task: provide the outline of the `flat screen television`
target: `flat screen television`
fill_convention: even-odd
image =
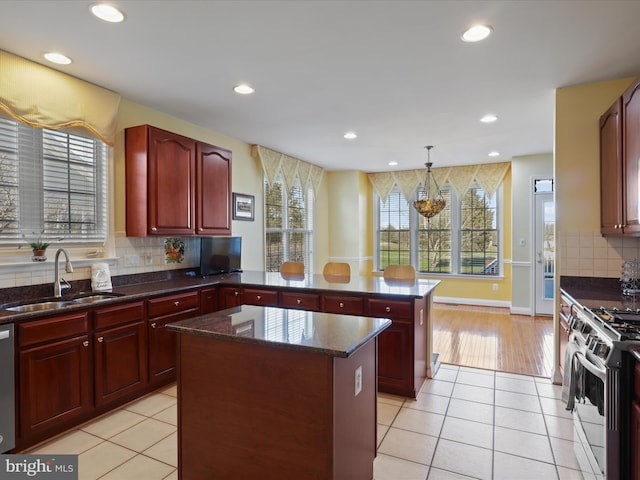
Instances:
[[[223,273],[236,272],[241,272],[241,237],[201,237],[200,267],[201,275],[205,276]]]

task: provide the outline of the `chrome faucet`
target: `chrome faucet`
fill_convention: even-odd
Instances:
[[[65,269],[67,273],[73,273],[73,267],[70,261],[69,256],[66,250],[60,247],[55,254],[54,273],[54,297],[58,298],[61,297],[63,292],[71,288],[71,285],[67,281],[60,277],[59,272],[59,256],[61,252],[64,254],[66,261]]]

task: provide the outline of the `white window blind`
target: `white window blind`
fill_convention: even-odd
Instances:
[[[8,119],[0,118],[0,220],[0,243],[15,244],[17,239],[33,239],[42,233],[42,239],[49,240],[62,239],[76,243],[97,243],[106,241],[107,219],[107,146],[101,140],[58,131],[33,128]]]

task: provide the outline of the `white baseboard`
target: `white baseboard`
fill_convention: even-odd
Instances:
[[[433,301],[437,303],[457,304],[464,305],[472,305],[492,307],[511,308],[511,302],[507,301],[501,301],[480,299],[468,298],[454,297],[450,297],[434,296]]]

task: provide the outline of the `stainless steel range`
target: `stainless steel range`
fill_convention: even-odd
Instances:
[[[576,455],[584,471],[592,471],[596,478],[611,480],[628,479],[630,442],[628,429],[622,429],[621,425],[629,425],[629,411],[631,400],[632,361],[628,351],[631,346],[640,346],[640,311],[601,307],[589,308],[573,303],[567,321],[571,330],[571,334],[567,350],[563,391],[569,409],[573,410],[574,422],[584,454],[577,448]]]

